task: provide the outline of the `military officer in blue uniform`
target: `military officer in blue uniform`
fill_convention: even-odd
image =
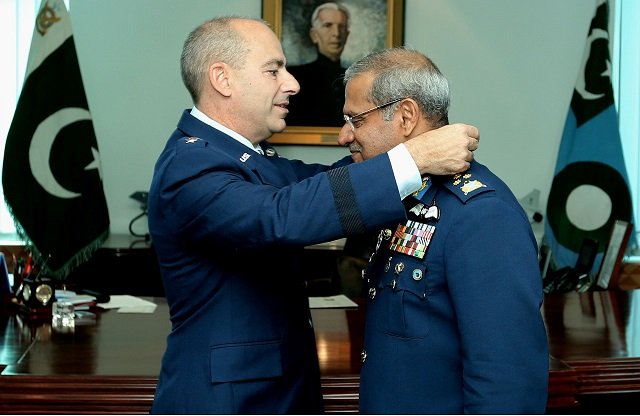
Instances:
[[[347,157],[330,166],[284,159],[265,141],[272,133],[284,130],[289,98],[300,90],[297,81],[287,72],[280,42],[268,26],[261,20],[219,17],[204,23],[187,36],[181,59],[182,77],[195,105],[184,112],[156,164],[148,198],[149,230],[159,263],[172,323],[162,363],[151,413],[172,414],[307,414],[323,412],[318,359],[305,282],[305,270],[297,261],[304,246],[370,230],[406,218],[401,199],[420,187],[420,172],[444,173],[465,170],[477,145],[477,128],[461,125],[433,132],[363,163],[355,164]],[[376,203],[382,196],[396,193],[383,204]]]
[[[422,188],[404,200],[407,219],[382,228],[375,249],[363,274],[368,291],[359,401],[362,414],[515,414],[544,413],[547,399],[548,367],[548,349],[546,333],[540,310],[543,294],[537,259],[537,245],[527,217],[509,188],[486,167],[474,160],[468,170],[461,174],[424,176]],[[342,128],[339,141],[350,148],[355,160],[370,160],[390,148],[425,131],[448,123],[449,93],[447,80],[427,57],[416,51],[398,48],[374,53],[353,64],[346,72],[346,119],[350,128]]]

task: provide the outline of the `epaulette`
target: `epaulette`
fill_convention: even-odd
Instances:
[[[475,174],[469,171],[468,171],[454,175],[446,180],[444,182],[444,186],[457,196],[463,203],[475,196],[488,191],[492,191],[495,189],[490,185],[485,183]]]

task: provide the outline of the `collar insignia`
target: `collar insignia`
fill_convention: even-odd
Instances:
[[[422,197],[430,185],[430,176],[426,176],[422,178],[422,182],[420,188],[411,195],[419,199]]]

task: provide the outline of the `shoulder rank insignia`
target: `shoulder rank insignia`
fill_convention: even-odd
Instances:
[[[466,195],[480,188],[486,187],[486,185],[479,181],[475,179],[471,180],[472,174],[468,173],[458,174],[454,175],[453,180],[454,178],[453,185],[456,186],[462,184],[459,189]]]
[[[188,144],[196,143],[196,142],[200,140],[200,138],[196,137],[189,137],[185,139],[185,143]]]
[[[477,189],[487,186],[477,180],[472,180],[470,181],[465,181],[465,182],[461,188],[465,195]]]

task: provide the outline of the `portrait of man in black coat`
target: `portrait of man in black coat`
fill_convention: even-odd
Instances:
[[[289,114],[286,119],[288,125],[299,126],[319,126],[340,127],[345,123],[342,114],[342,108],[344,104],[344,87],[342,81],[345,69],[341,64],[341,56],[346,44],[349,34],[349,25],[350,13],[347,7],[342,4],[331,2],[327,2],[316,7],[312,15],[309,36],[317,50],[317,56],[315,60],[305,64],[288,67],[289,72],[300,82],[301,89],[298,94],[290,98]]]

